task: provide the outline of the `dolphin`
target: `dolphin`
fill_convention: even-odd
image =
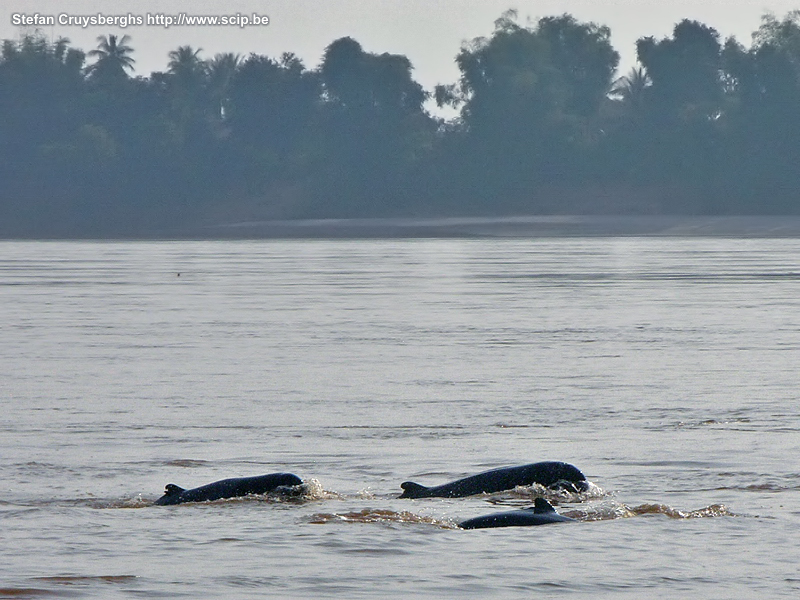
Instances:
[[[155,505],[171,505],[190,502],[212,501],[227,498],[239,497],[254,494],[263,494],[273,491],[277,488],[300,485],[303,481],[297,476],[290,473],[274,473],[252,477],[234,478],[221,480],[199,487],[187,490],[174,484],[168,484],[162,497],[155,501]]]
[[[458,524],[460,528],[467,529],[494,528],[498,527],[543,525],[560,522],[574,522],[574,519],[558,514],[550,503],[539,496],[535,501],[534,507],[482,516],[466,520]]]
[[[500,468],[484,472],[435,487],[426,487],[410,481],[401,483],[402,493],[399,498],[444,497],[448,498],[463,497],[483,493],[492,493],[512,489],[517,486],[526,486],[535,483],[556,489],[566,489],[577,492],[585,491],[590,487],[583,473],[573,465],[562,462],[541,462],[525,465]]]

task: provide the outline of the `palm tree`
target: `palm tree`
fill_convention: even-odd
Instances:
[[[628,75],[619,78],[615,81],[611,90],[610,95],[620,98],[620,100],[634,109],[639,109],[643,102],[645,90],[651,86],[652,82],[644,67],[640,66],[632,68]]]
[[[91,57],[97,57],[97,61],[87,68],[89,76],[100,81],[121,81],[127,79],[126,70],[133,71],[135,61],[130,55],[133,51],[132,47],[126,44],[130,41],[130,36],[124,34],[120,39],[116,35],[98,36],[98,48],[87,53]]]
[[[190,46],[186,45],[169,52],[168,72],[176,79],[180,87],[194,87],[202,83],[207,71],[208,64],[198,57],[203,48],[194,49]]]
[[[243,61],[241,55],[232,53],[218,53],[214,57],[208,64],[208,71],[207,75],[208,79],[209,93],[213,105],[212,110],[212,114],[224,120],[226,115],[226,110],[229,100],[228,95],[231,79]]]
[[[190,138],[208,130],[209,115],[211,103],[209,99],[207,85],[208,64],[198,56],[202,50],[186,45],[169,52],[169,59],[166,80],[167,89],[170,100],[171,115],[179,145],[183,146],[189,143]]]

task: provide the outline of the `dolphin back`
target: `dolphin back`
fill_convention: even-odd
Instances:
[[[254,477],[234,478],[217,481],[200,487],[186,490],[173,484],[167,485],[164,496],[155,501],[155,505],[171,505],[190,502],[212,501],[221,499],[269,493],[279,487],[288,487],[302,484],[302,480],[294,474],[288,473],[274,473]]]
[[[546,461],[524,465],[499,468],[483,472],[435,487],[425,487],[412,482],[405,482],[400,486],[405,490],[399,498],[445,497],[450,498],[463,497],[483,493],[494,493],[512,489],[518,486],[529,486],[535,483],[545,486],[566,487],[581,491],[588,485],[582,472],[574,466],[568,463],[553,461]]]
[[[532,526],[575,521],[574,519],[558,514],[549,502],[543,498],[536,498],[534,507],[482,516],[462,521],[458,526],[463,529],[494,528],[516,526]]]

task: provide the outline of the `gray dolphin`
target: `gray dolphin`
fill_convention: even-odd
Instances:
[[[303,481],[297,476],[290,473],[275,473],[258,476],[226,479],[215,482],[199,487],[187,490],[174,484],[168,484],[165,489],[165,494],[154,503],[158,505],[171,505],[189,502],[211,501],[226,498],[240,497],[252,494],[263,494],[273,491],[277,488],[300,485]]]
[[[512,489],[517,486],[525,486],[537,483],[547,487],[564,488],[574,492],[586,491],[589,486],[583,473],[573,465],[563,462],[547,461],[518,466],[500,468],[487,471],[435,487],[426,487],[413,482],[403,482],[400,487],[404,490],[400,498],[446,497],[451,498],[468,496],[483,493],[493,493]]]
[[[550,503],[542,497],[535,499],[534,507],[482,516],[462,521],[458,526],[463,529],[493,528],[515,526],[531,526],[548,524],[560,522],[574,522],[574,519],[558,514]]]

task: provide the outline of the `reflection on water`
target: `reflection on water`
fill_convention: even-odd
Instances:
[[[576,508],[560,513],[577,521],[593,521],[608,520],[646,515],[660,514],[675,519],[688,519],[727,516],[735,516],[725,505],[717,504],[690,511],[679,510],[663,504],[645,504],[631,507],[615,502],[608,502],[601,504],[597,504],[585,509]],[[445,528],[459,528],[453,520],[444,520],[407,511],[395,511],[383,509],[363,509],[359,511],[344,513],[316,513],[308,517],[308,522],[314,524],[325,524],[333,522],[360,523],[423,523]]]
[[[344,513],[317,513],[308,517],[308,522],[314,524],[324,524],[332,522],[365,523],[423,523],[445,528],[458,528],[455,524],[449,521],[444,521],[431,517],[421,515],[408,511],[396,511],[384,509],[363,509],[359,511]]]
[[[648,597],[797,597],[799,473],[792,458],[800,454],[797,353],[800,343],[800,241],[790,239],[593,238],[111,243],[0,242],[0,446],[1,516],[6,553],[0,569],[0,597],[144,595],[158,596],[371,598],[377,590],[431,597],[514,598],[525,592],[616,598],[645,590]],[[564,460],[579,467],[595,485],[580,496],[529,487],[460,499],[400,500],[400,481],[440,483],[497,467],[546,460]],[[294,472],[307,486],[300,498],[255,497],[165,508],[151,505],[169,482],[191,485],[279,471]],[[454,525],[470,517],[529,505],[541,494],[580,524],[467,535]]]

